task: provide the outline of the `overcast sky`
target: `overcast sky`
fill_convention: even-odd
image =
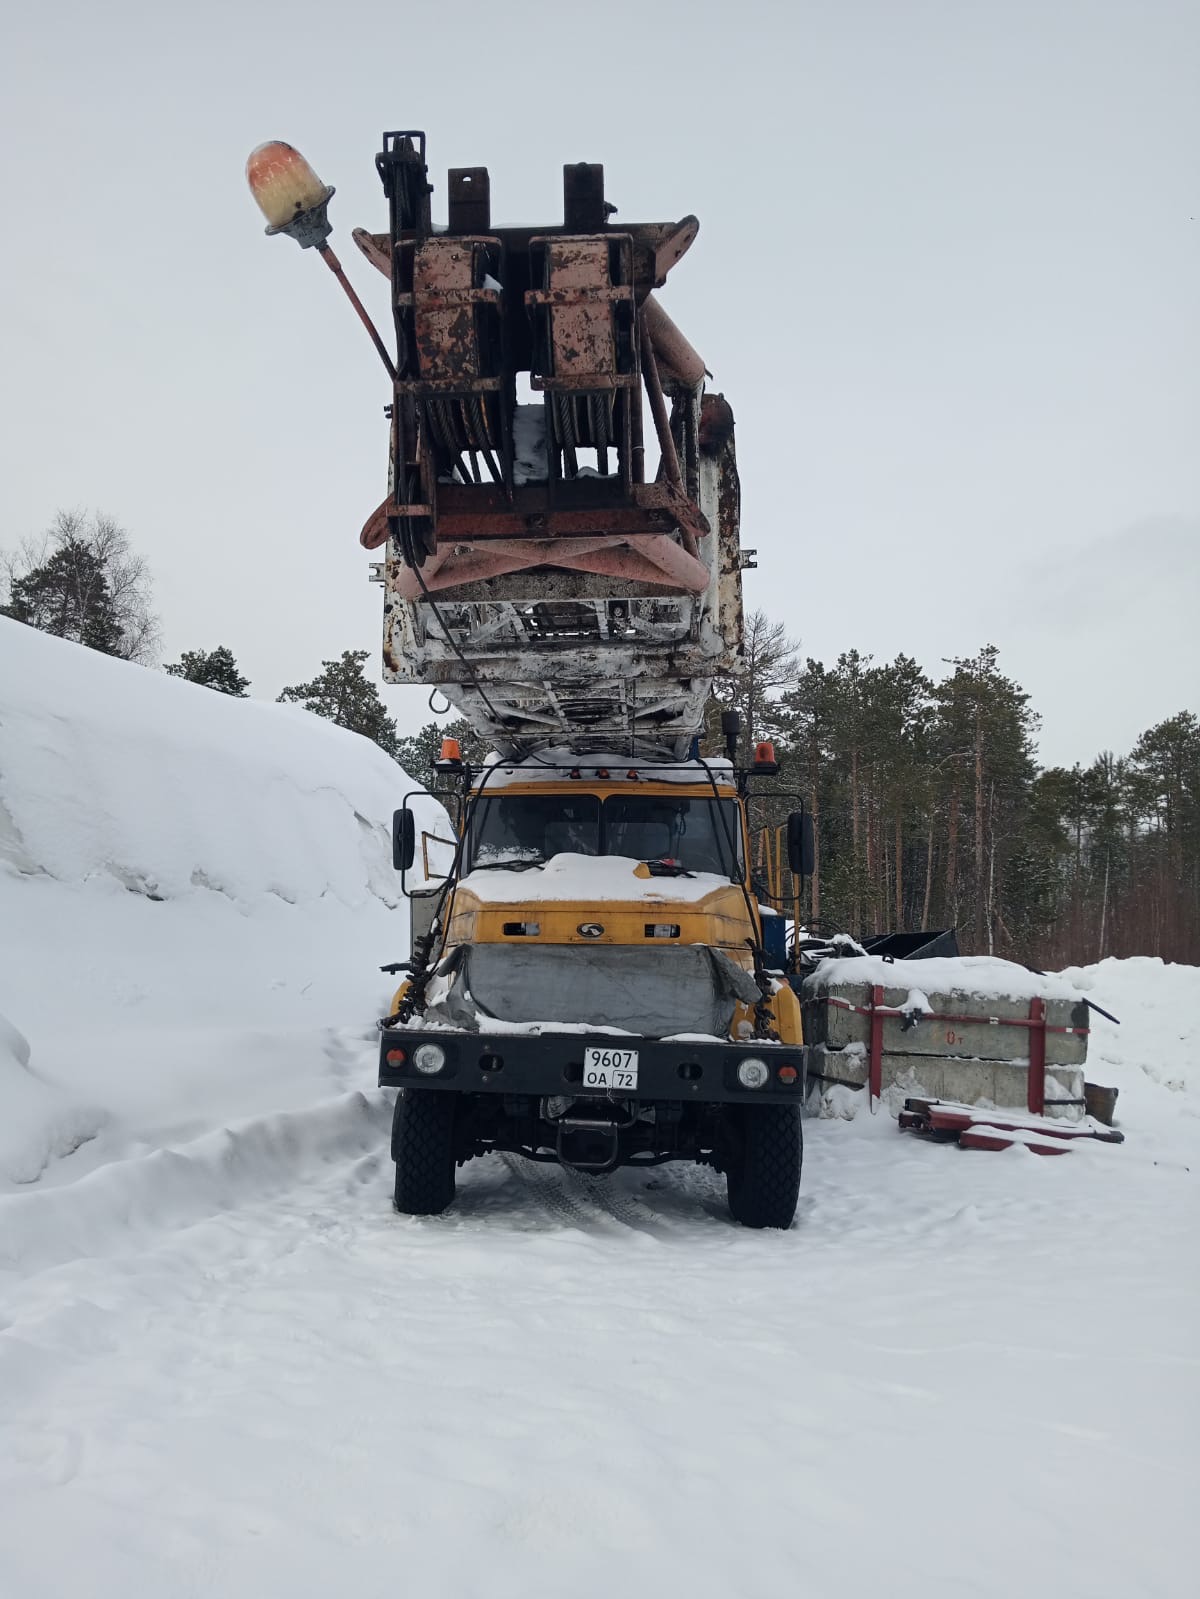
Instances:
[[[930,670],[991,640],[1043,715],[1042,758],[1083,761],[1200,699],[1200,6],[1195,0],[799,0],[793,4],[605,0],[434,5],[206,0],[205,6],[63,0],[52,7],[6,7],[0,40],[5,232],[0,303],[0,546],[44,528],[58,507],[97,507],[117,515],[152,566],[167,658],[225,642],[265,697],[349,647],[369,647],[378,670],[380,590],[370,587],[356,532],[385,491],[387,377],[328,273],[289,241],[267,239],[242,177],[249,149],[271,137],[296,143],[336,193],[334,243],[372,309],[387,322],[387,284],[357,256],[350,227],[387,225],[373,160],[382,128],[425,128],[440,216],[448,165],[488,164],[497,223],[558,219],[564,161],[604,161],[609,196],[630,221],[700,215],[701,237],[662,295],[736,408],[746,543],[760,553],[746,593],[827,663],[851,646],[885,659],[904,649]],[[386,691],[402,725],[426,720],[423,691]]]

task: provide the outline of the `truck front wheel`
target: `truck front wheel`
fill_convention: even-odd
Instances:
[[[437,1215],[446,1210],[455,1195],[455,1151],[454,1138],[457,1097],[453,1092],[413,1089],[404,1089],[397,1098],[393,1119],[391,1153],[396,1164],[394,1197],[396,1211],[411,1215]]]
[[[798,1199],[802,1161],[802,1130],[798,1106],[763,1106],[745,1105],[730,1110],[729,1146],[723,1162],[727,1176],[728,1202],[732,1216],[742,1225],[753,1228],[790,1228],[795,1215]]]

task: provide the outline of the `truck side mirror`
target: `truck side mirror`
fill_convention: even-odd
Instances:
[[[396,870],[406,872],[412,868],[415,859],[416,841],[415,819],[413,814],[406,806],[393,812],[392,827],[392,843],[393,865]]]
[[[815,836],[812,815],[802,810],[789,813],[787,824],[787,852],[789,869],[796,875],[806,878],[812,875],[815,864]]]

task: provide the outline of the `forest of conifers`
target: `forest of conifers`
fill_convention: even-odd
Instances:
[[[816,820],[818,860],[803,906],[823,930],[873,931],[955,927],[963,953],[995,953],[1051,968],[1133,953],[1200,962],[1200,719],[1187,709],[1147,729],[1127,752],[1100,752],[1089,766],[1041,768],[1036,757],[1037,714],[1026,693],[1001,671],[995,647],[947,664],[946,675],[934,682],[905,654],[884,665],[851,650],[829,667],[810,658],[802,663],[780,627],[756,612],[747,622],[747,676],[719,686],[720,701],[742,711],[744,739],[773,737],[784,764],[779,786],[801,794]],[[763,819],[774,823],[794,802],[780,796]],[[714,713],[707,748],[716,754],[721,746]]]
[[[994,646],[953,662],[936,682],[903,653],[886,665],[851,650],[830,666],[800,656],[781,626],[757,612],[746,619],[746,674],[718,683],[703,746],[705,755],[723,754],[720,712],[735,707],[741,712],[743,761],[757,739],[773,739],[782,768],[779,778],[756,781],[750,821],[755,829],[774,829],[801,798],[816,820],[817,868],[801,894],[801,915],[820,932],[847,931],[859,937],[879,931],[954,927],[963,953],[996,953],[1047,969],[1113,956],[1154,955],[1173,961],[1200,963],[1200,719],[1187,709],[1146,730],[1128,752],[1100,752],[1090,766],[1040,767],[1035,751],[1040,719],[1025,692],[1002,672]],[[488,751],[462,719],[397,741],[395,756],[414,777],[424,776],[444,732],[460,738],[467,760],[480,761]]]

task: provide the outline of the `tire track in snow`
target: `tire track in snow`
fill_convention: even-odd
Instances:
[[[504,1154],[500,1158],[522,1189],[547,1215],[563,1223],[587,1229],[610,1223],[635,1231],[658,1235],[693,1230],[697,1220],[708,1211],[707,1196],[688,1191],[697,1185],[680,1180],[684,1173],[669,1173],[657,1166],[649,1183],[641,1171],[626,1168],[604,1176],[589,1176],[563,1168],[527,1161],[516,1155]],[[652,1202],[643,1197],[651,1182],[655,1198]]]

